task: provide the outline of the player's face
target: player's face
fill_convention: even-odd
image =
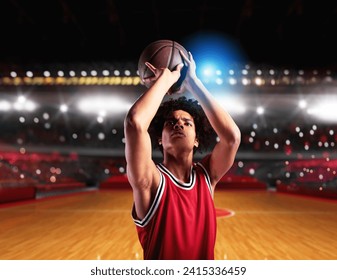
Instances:
[[[181,147],[185,148],[189,150],[193,150],[193,148],[198,146],[198,141],[196,138],[195,124],[192,116],[187,112],[182,110],[172,111],[171,115],[167,116],[163,129],[162,133],[162,137],[161,142],[162,140],[163,149],[168,149],[176,147]]]

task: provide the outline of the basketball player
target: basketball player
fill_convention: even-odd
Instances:
[[[132,213],[145,259],[182,259],[189,260],[214,259],[214,250],[216,235],[216,216],[213,199],[215,187],[218,182],[233,164],[240,142],[240,131],[231,117],[217,102],[198,78],[196,74],[196,64],[190,52],[188,58],[181,52],[187,68],[187,74],[182,86],[181,95],[184,91],[191,93],[195,100],[182,97],[163,102],[164,97],[179,78],[183,64],[177,66],[175,70],[163,69],[157,69],[149,63],[145,64],[154,73],[154,77],[142,82],[152,83],[148,90],[139,97],[130,109],[125,119],[126,158],[128,179],[132,187],[134,203]],[[198,163],[194,162],[194,153],[201,145],[205,145],[205,136],[198,132],[204,130],[204,113],[219,139],[214,146],[213,150]],[[152,145],[153,141],[160,146],[163,154],[163,161],[157,165],[152,158]],[[149,133],[150,127],[161,128],[152,142]]]

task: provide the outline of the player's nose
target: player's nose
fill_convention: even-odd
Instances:
[[[175,124],[173,128],[176,130],[177,129],[183,129],[183,125],[181,120],[178,120]]]

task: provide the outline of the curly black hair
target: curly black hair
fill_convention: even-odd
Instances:
[[[170,116],[172,112],[178,110],[182,110],[187,112],[193,117],[195,125],[196,131],[196,136],[199,142],[198,152],[202,152],[207,151],[211,146],[215,144],[216,139],[216,135],[205,114],[201,106],[196,100],[192,99],[188,99],[184,96],[174,99],[172,98],[162,103],[157,112],[149,127],[149,131],[154,148],[159,148],[162,152],[163,150],[162,146],[158,144],[158,139],[160,139],[162,135],[163,126],[168,116]],[[197,150],[195,148],[194,152]]]

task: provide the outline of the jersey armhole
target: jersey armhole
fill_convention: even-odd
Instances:
[[[165,189],[165,178],[162,173],[158,170],[158,171],[160,175],[160,180],[155,197],[147,213],[143,219],[138,219],[136,213],[135,209],[135,205],[133,202],[132,211],[132,217],[135,224],[140,227],[145,227],[149,222],[155,213],[158,207]]]
[[[212,197],[212,199],[214,194],[213,189],[211,183],[210,177],[206,169],[202,163],[201,162],[197,162],[199,163],[195,163],[200,167],[201,167],[202,171],[203,171],[206,182],[209,190]]]

